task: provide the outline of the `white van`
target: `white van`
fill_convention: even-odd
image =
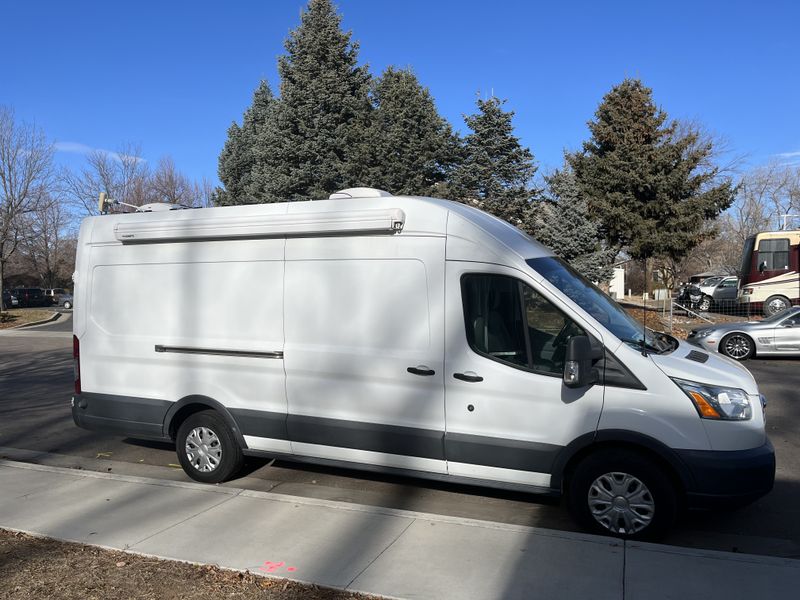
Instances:
[[[262,455],[565,496],[578,521],[594,530],[632,538],[665,532],[680,508],[742,504],[766,494],[774,484],[774,452],[765,434],[763,400],[751,373],[734,361],[698,350],[669,336],[647,332],[617,304],[530,237],[505,222],[467,205],[429,198],[395,196],[359,187],[320,201],[107,215],[86,219],[81,226],[75,280],[74,347],[76,381],[71,410],[78,426],[133,437],[174,440],[181,466],[195,481],[218,482],[235,476],[244,455]]]

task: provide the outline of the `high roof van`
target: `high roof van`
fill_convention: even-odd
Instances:
[[[276,457],[563,496],[573,515],[588,530],[625,537],[656,536],[668,529],[679,509],[742,505],[767,493],[773,485],[776,458],[765,433],[763,399],[751,374],[738,363],[644,328],[614,301],[542,245],[506,222],[467,205],[430,198],[395,196],[372,189],[354,189],[317,201],[104,215],[85,219],[80,230],[75,278],[73,418],[78,426],[126,436],[174,441],[180,463],[193,480],[212,483],[235,477],[245,455]]]

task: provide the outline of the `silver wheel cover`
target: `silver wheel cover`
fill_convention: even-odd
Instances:
[[[214,431],[206,427],[197,427],[190,431],[186,438],[185,449],[186,455],[191,465],[197,470],[204,473],[208,473],[214,471],[220,463],[222,456],[222,448],[220,440]]]
[[[779,298],[776,298],[768,303],[768,310],[771,315],[782,311],[789,307],[783,299]]]
[[[751,350],[751,343],[749,339],[742,335],[737,334],[729,337],[725,342],[725,348],[724,346],[725,353],[734,358],[740,359],[748,355]]]
[[[652,522],[655,512],[655,504],[653,496],[645,484],[637,478],[624,472],[611,472],[599,476],[590,486],[588,496],[588,504],[590,512],[595,520],[608,531],[619,534],[634,534],[643,530]]]

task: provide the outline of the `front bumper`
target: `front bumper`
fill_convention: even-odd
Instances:
[[[763,446],[746,450],[724,451],[676,450],[677,454],[692,476],[687,483],[686,496],[688,508],[734,508],[746,505],[767,494],[773,487],[775,475],[775,457],[773,445],[767,440]]]

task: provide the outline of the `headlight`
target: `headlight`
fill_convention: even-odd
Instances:
[[[708,329],[707,330],[703,330],[697,331],[694,337],[697,338],[704,338],[709,336],[712,332],[712,330]]]
[[[742,389],[720,387],[708,385],[680,379],[673,378],[673,380],[692,401],[700,417],[715,420],[749,420],[752,416],[752,408],[747,394]]]

